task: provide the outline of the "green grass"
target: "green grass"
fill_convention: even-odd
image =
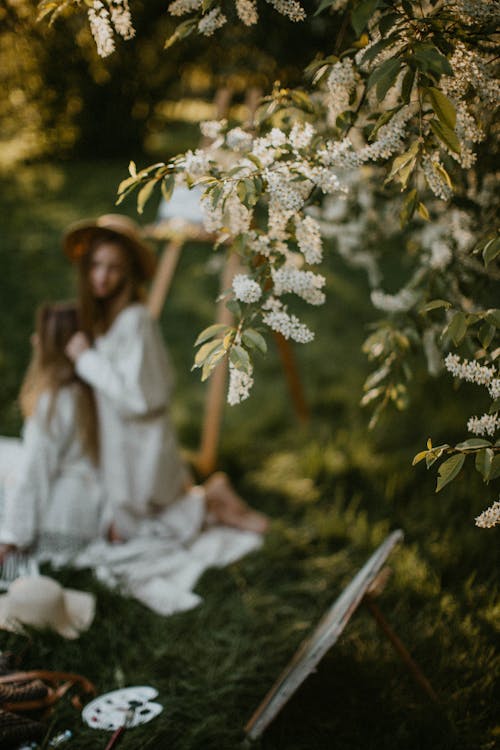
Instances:
[[[205,603],[191,612],[163,618],[97,584],[89,572],[49,571],[67,585],[94,590],[98,598],[97,616],[91,630],[74,643],[47,632],[34,632],[23,665],[81,672],[94,681],[99,693],[132,684],[153,684],[165,709],[153,723],[126,733],[119,744],[125,750],[168,748],[175,750],[231,750],[241,747],[244,725],[297,647],[386,534],[394,528],[403,528],[406,542],[391,555],[392,577],[379,605],[432,683],[444,706],[437,711],[415,684],[364,608],[360,608],[336,645],[254,746],[258,750],[353,750],[492,749],[500,733],[497,696],[499,663],[494,647],[500,619],[498,592],[498,530],[480,531],[472,522],[490,497],[484,485],[467,475],[436,496],[433,475],[420,466],[411,469],[411,460],[430,434],[435,440],[463,438],[465,417],[483,405],[473,387],[454,392],[447,377],[431,382],[416,371],[413,403],[407,413],[389,416],[375,433],[367,432],[368,415],[357,406],[367,366],[359,348],[373,315],[363,277],[333,255],[327,264],[329,296],[325,309],[302,312],[318,332],[314,344],[295,351],[312,417],[303,427],[295,419],[274,346],[257,368],[257,381],[252,399],[225,412],[219,466],[229,471],[242,495],[275,519],[262,549],[227,569],[207,571],[196,588]],[[33,308],[42,300],[71,296],[72,273],[59,251],[59,235],[68,221],[113,210],[114,188],[127,169],[122,163],[28,167],[16,182],[4,186],[0,292],[2,300],[0,434],[17,434],[21,423],[14,399],[28,357]],[[186,247],[161,321],[178,377],[174,416],[185,450],[196,451],[203,411],[204,387],[190,370],[196,333],[211,322],[218,278],[211,270],[212,250],[196,244]],[[71,727],[75,736],[68,748],[87,750],[105,747],[108,735],[85,728],[67,700],[62,701],[52,716],[52,732]],[[2,633],[0,647],[20,647],[22,638]]]

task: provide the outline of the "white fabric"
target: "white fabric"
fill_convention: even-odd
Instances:
[[[97,470],[83,451],[77,432],[76,419],[76,386],[68,386],[59,390],[51,407],[52,396],[44,392],[39,399],[34,415],[25,423],[22,442],[4,438],[0,442],[0,474],[2,478],[4,497],[3,515],[0,526],[0,542],[26,548],[35,543],[45,534],[71,537],[82,544],[96,538],[100,531],[104,501],[102,487]]]
[[[193,592],[193,588],[204,571],[211,567],[222,567],[230,564],[261,545],[263,539],[256,533],[216,526],[202,531],[204,512],[204,495],[200,488],[193,488],[187,495],[154,520],[147,520],[142,523],[138,536],[122,544],[112,544],[100,539],[79,554],[74,563],[78,567],[94,567],[97,577],[104,583],[134,597],[154,611],[164,616],[194,608],[201,602],[200,596]]]
[[[107,333],[97,338],[94,347],[84,352],[78,359],[76,366],[78,374],[94,388],[97,398],[101,438],[101,451],[104,483],[117,529],[125,538],[134,536],[141,521],[157,508],[167,506],[180,497],[189,475],[180,456],[175,434],[168,411],[172,381],[166,350],[158,327],[142,304],[133,304],[120,313]]]

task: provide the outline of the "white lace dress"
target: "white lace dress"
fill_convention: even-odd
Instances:
[[[0,542],[23,548],[33,548],[39,558],[63,562],[72,557],[80,548],[98,537],[103,530],[104,494],[99,472],[84,452],[78,435],[77,422],[76,386],[68,386],[60,389],[51,408],[51,395],[44,392],[39,399],[35,413],[24,425],[22,440],[0,438],[0,473],[2,504],[0,527]]]

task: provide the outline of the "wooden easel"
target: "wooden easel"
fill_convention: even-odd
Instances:
[[[397,530],[390,534],[351,581],[321,620],[311,635],[304,641],[245,726],[245,731],[248,738],[253,740],[259,737],[324,656],[337,641],[354,613],[362,603],[366,605],[382,632],[388,639],[418,685],[432,702],[439,705],[439,700],[432,687],[408,651],[382,614],[375,600],[385,587],[388,577],[388,569],[383,567],[393,549],[403,538],[403,531]]]
[[[195,466],[202,476],[207,476],[215,470],[216,466],[224,403],[227,374],[227,361],[223,360],[215,369],[208,382],[199,452],[194,459]],[[213,242],[215,238],[204,230],[199,224],[186,222],[181,229],[171,237],[164,248],[149,294],[147,303],[151,316],[155,319],[159,318],[174,276],[183,246],[190,241]],[[295,412],[299,420],[304,423],[308,420],[309,414],[292,347],[281,334],[273,333],[276,342]],[[233,253],[229,253],[221,276],[221,291],[230,288],[234,276],[238,271],[239,265],[237,256]],[[232,96],[231,89],[224,88],[218,90],[214,99],[215,115],[219,120],[227,113]],[[247,93],[245,104],[250,119],[253,115],[260,99],[259,89],[252,88]],[[217,307],[216,322],[231,325],[234,319],[223,302],[219,302]]]

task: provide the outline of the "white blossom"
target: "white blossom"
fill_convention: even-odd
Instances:
[[[406,312],[414,307],[420,296],[416,291],[404,288],[394,295],[384,293],[381,289],[372,290],[370,297],[373,305],[378,309],[382,311],[391,313]]]
[[[240,403],[249,397],[254,381],[252,376],[253,370],[251,364],[246,371],[235,367],[231,361],[229,364],[229,383],[227,401],[230,405],[235,405]]]
[[[227,18],[222,12],[219,6],[217,6],[201,17],[198,26],[198,31],[205,36],[212,36],[215,31],[227,22]]]
[[[253,303],[258,301],[263,293],[258,283],[247,275],[243,274],[236,274],[233,280],[232,286],[235,297],[240,301],[247,303]]]
[[[295,123],[293,126],[289,136],[289,141],[295,151],[306,148],[310,145],[312,139],[315,133],[314,127],[309,123]]]
[[[216,140],[220,135],[222,130],[228,122],[225,120],[211,120],[209,121],[204,121],[200,123],[200,129],[203,136],[212,140]]]
[[[169,13],[174,16],[181,16],[197,10],[201,8],[202,4],[202,0],[174,0],[168,7]]]
[[[114,51],[115,47],[113,36],[113,32],[110,20],[110,14],[104,5],[100,0],[94,0],[93,6],[89,8],[88,15],[91,32],[94,38],[99,56],[103,57],[107,57]]]
[[[296,316],[288,314],[284,308],[283,310],[268,312],[263,317],[263,322],[273,330],[283,335],[287,339],[292,339],[298,343],[308,343],[314,339],[314,334],[304,323],[300,322]]]
[[[126,40],[133,38],[135,35],[135,30],[133,26],[128,0],[110,0],[109,5],[111,16],[111,21],[116,32]]]
[[[295,232],[298,245],[307,263],[312,264],[316,264],[322,262],[322,249],[321,228],[317,221],[312,216],[307,216],[303,219],[298,215],[295,219]]]
[[[343,112],[348,108],[350,96],[357,84],[357,76],[354,67],[353,62],[349,57],[345,57],[342,61],[339,61],[333,65],[328,76],[327,83],[329,94],[327,101],[329,113],[329,120],[331,125],[335,125],[335,121],[339,114]]]
[[[226,135],[226,143],[230,149],[239,150],[246,150],[250,148],[253,140],[252,136],[240,127],[235,127],[228,131]]]
[[[496,374],[496,369],[494,366],[490,367],[481,365],[475,360],[470,361],[466,359],[461,361],[459,356],[455,354],[449,353],[444,360],[445,367],[452,375],[466,381],[480,385],[488,386]]]
[[[429,261],[430,267],[436,270],[442,270],[448,266],[452,259],[453,255],[449,246],[443,241],[439,241],[432,242],[431,249],[431,255]]]
[[[287,293],[294,293],[305,301],[312,305],[320,305],[324,303],[325,299],[325,295],[321,290],[326,282],[325,278],[319,274],[315,274],[309,271],[302,271],[290,265],[285,265],[278,269],[272,269],[272,277],[274,288],[274,294],[278,297]]]
[[[452,189],[441,172],[442,166],[437,156],[431,157],[425,155],[422,160],[422,167],[428,185],[431,191],[439,198],[446,201],[452,196]]]
[[[500,501],[496,501],[488,508],[479,515],[475,520],[477,526],[483,528],[490,528],[496,525],[500,524]]]
[[[498,428],[500,427],[500,419],[497,413],[492,414],[485,414],[480,417],[471,417],[468,421],[467,427],[468,431],[476,435],[482,436],[487,434],[488,435],[493,436]]]
[[[297,0],[267,0],[281,14],[286,16],[291,20],[296,22],[304,20],[306,16],[305,11]]]
[[[246,26],[250,26],[256,24],[258,19],[257,5],[256,0],[236,0],[236,7],[237,13],[240,19]]]

